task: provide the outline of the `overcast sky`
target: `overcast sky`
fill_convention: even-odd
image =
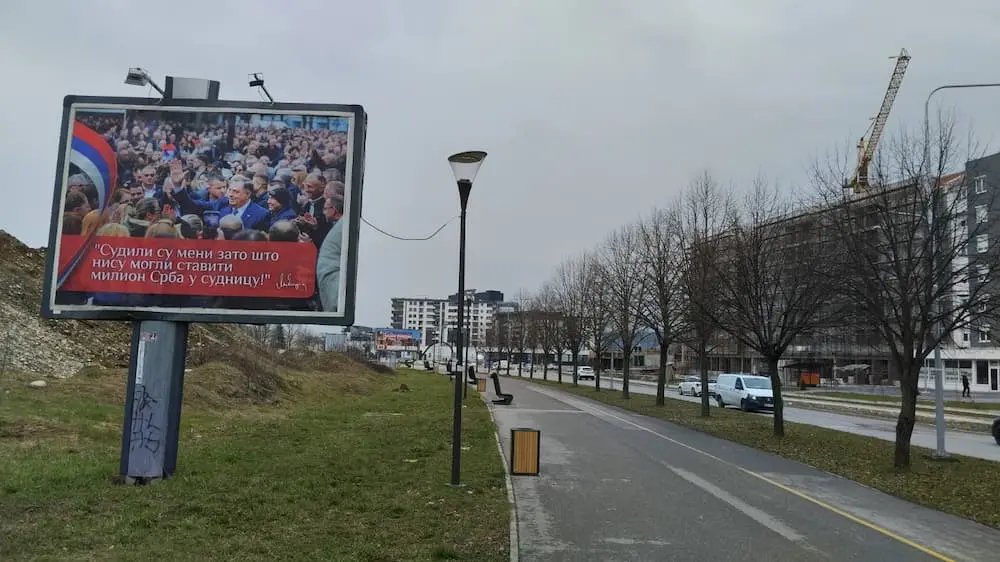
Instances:
[[[924,98],[932,87],[949,82],[1000,82],[1000,2],[989,0],[905,0],[814,2],[795,0],[511,0],[219,1],[151,3],[125,1],[49,2],[6,0],[0,5],[0,166],[4,171],[0,226],[35,247],[46,244],[62,98],[66,94],[145,96],[147,91],[123,84],[126,68],[140,65],[161,81],[167,75],[220,79],[223,99],[256,100],[259,94],[247,86],[247,73],[261,72],[278,101],[362,104],[370,114],[362,214],[379,227],[407,237],[428,235],[458,212],[458,197],[446,156],[460,150],[483,149],[490,153],[475,183],[469,208],[467,288],[502,290],[508,297],[537,288],[560,259],[594,247],[610,230],[671,199],[706,167],[722,181],[745,182],[761,171],[787,185],[806,181],[808,165],[819,155],[855,143],[879,108],[894,62],[888,58],[905,46],[913,57],[886,131],[921,127]],[[391,296],[444,296],[457,290],[458,221],[429,242],[398,242],[361,225],[356,323],[387,326]],[[943,93],[937,101],[955,111],[995,148],[1000,126],[1000,89]]]

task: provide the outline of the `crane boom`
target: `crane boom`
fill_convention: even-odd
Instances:
[[[904,47],[896,58],[896,64],[890,79],[888,88],[886,92],[879,112],[872,122],[869,129],[858,143],[859,157],[856,172],[852,182],[855,192],[859,192],[869,187],[869,167],[887,120],[910,60],[908,53]]]

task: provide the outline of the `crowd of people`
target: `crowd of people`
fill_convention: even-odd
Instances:
[[[92,179],[72,165],[64,197],[62,235],[105,236],[311,243],[317,247],[316,292],[312,299],[174,297],[165,295],[80,294],[59,290],[58,303],[128,306],[196,306],[212,308],[292,309],[332,312],[338,310],[341,251],[344,236],[342,218],[345,211],[345,175],[348,158],[348,136],[345,130],[291,127],[282,120],[264,124],[212,122],[200,124],[192,113],[175,120],[148,119],[140,112],[129,112],[127,119],[103,114],[79,114],[76,119],[104,136],[117,155],[119,181],[104,212],[100,213],[97,190]],[[227,130],[235,132],[230,139]]]

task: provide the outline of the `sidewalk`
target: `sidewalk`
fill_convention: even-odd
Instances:
[[[691,430],[513,378],[502,377],[502,390],[514,395],[513,405],[491,405],[505,455],[511,455],[510,429],[533,428],[541,431],[540,472],[538,476],[511,476],[518,522],[520,560],[553,561],[669,560],[678,561],[727,560],[866,561],[989,560],[1000,550],[1000,531],[916,505],[830,474],[763,452]],[[486,398],[494,398],[490,385]]]

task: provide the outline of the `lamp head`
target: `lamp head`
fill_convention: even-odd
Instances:
[[[129,85],[140,86],[146,86],[148,83],[148,77],[146,73],[143,69],[137,67],[133,67],[128,70],[124,83]]]
[[[466,183],[471,186],[487,154],[485,151],[469,151],[455,154],[447,158],[451,167],[456,180],[459,184]]]

